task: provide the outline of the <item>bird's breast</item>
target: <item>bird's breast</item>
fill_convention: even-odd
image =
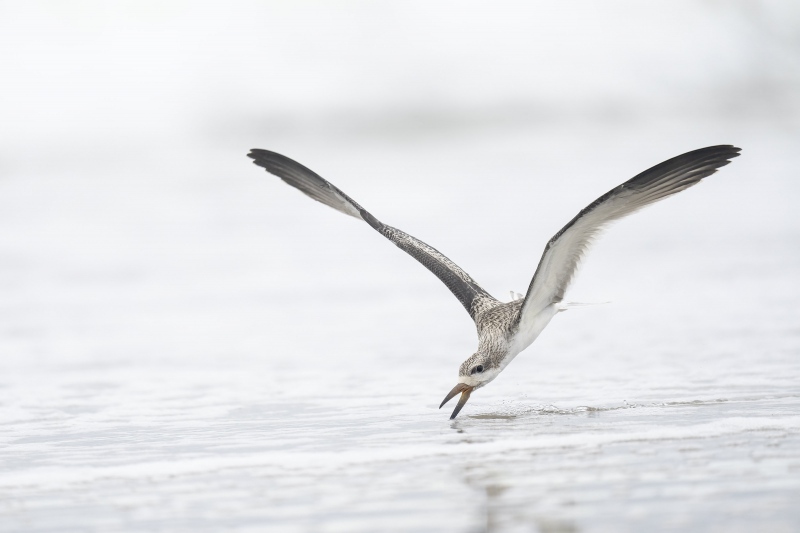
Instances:
[[[533,317],[526,317],[526,320],[520,321],[518,328],[514,335],[509,340],[509,353],[508,362],[534,342],[558,311],[554,305],[550,305]]]

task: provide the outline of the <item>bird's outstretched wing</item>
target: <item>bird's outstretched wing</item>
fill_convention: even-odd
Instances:
[[[274,152],[260,149],[252,149],[248,155],[255,163],[315,200],[346,214],[363,220],[376,230],[418,261],[440,279],[457,298],[472,317],[480,310],[498,302],[490,295],[461,268],[437,250],[421,241],[397,229],[382,223],[339,189],[306,167],[289,158]]]
[[[524,330],[533,320],[537,314],[551,304],[560,302],[575,273],[579,263],[592,241],[606,225],[653,203],[693,186],[739,155],[740,149],[730,145],[719,145],[695,150],[665,161],[645,171],[601,196],[581,211],[548,242],[528,290],[519,315],[519,327]]]

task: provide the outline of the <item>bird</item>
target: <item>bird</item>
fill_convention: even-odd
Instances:
[[[254,163],[311,198],[336,210],[363,221],[423,265],[441,281],[459,301],[475,323],[478,337],[478,349],[459,366],[457,383],[440,404],[440,409],[460,392],[460,397],[449,419],[455,419],[474,391],[486,385],[496,378],[517,355],[531,345],[559,311],[565,310],[564,296],[575,276],[579,264],[592,243],[606,226],[649,205],[696,185],[738,156],[741,149],[731,145],[717,145],[694,150],[667,160],[648,169],[602,195],[585,207],[548,241],[525,295],[505,303],[493,297],[465,271],[436,249],[403,231],[383,223],[337,187],[303,165],[283,155],[263,149],[252,149],[248,155]]]

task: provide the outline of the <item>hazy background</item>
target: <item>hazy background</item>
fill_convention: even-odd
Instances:
[[[333,2],[299,0],[263,2],[0,2],[0,531],[262,531],[447,531],[796,530],[800,525],[800,282],[800,4],[791,1]],[[455,381],[458,364],[475,349],[474,325],[439,281],[364,225],[316,204],[249,163],[245,153],[256,146],[287,154],[331,180],[377,216],[441,249],[499,298],[526,288],[546,240],[591,200],[635,174],[673,155],[712,144],[736,144],[744,154],[704,184],[615,226],[593,251],[569,299],[614,303],[558,316],[542,337],[491,386],[476,394],[454,424],[436,407]]]

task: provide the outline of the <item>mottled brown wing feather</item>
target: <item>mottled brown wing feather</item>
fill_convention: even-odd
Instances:
[[[260,166],[310,197],[343,213],[363,220],[384,236],[419,262],[440,279],[455,296],[474,319],[477,311],[497,301],[489,294],[462,269],[439,251],[419,240],[397,229],[382,223],[338,188],[306,167],[287,157],[277,153],[260,149],[253,149],[248,155],[256,165]]]

